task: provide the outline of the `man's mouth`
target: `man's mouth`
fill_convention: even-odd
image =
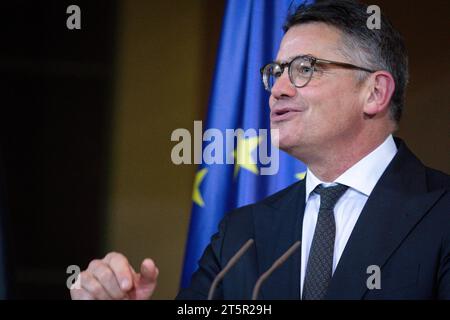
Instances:
[[[274,122],[287,120],[291,118],[296,116],[301,110],[290,108],[279,108],[271,111],[270,118],[271,121]]]

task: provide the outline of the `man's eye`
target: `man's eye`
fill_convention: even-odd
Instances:
[[[302,74],[305,75],[306,73],[306,75],[311,73],[312,72],[312,68],[310,67],[305,66],[301,66],[299,71],[301,75]]]

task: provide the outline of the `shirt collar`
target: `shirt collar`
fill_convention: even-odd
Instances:
[[[338,183],[349,186],[351,188],[369,197],[379,179],[397,152],[397,148],[392,135],[389,135],[383,143],[343,173],[332,183],[326,183],[317,178],[307,167],[306,182],[306,202],[308,199],[310,194],[319,184],[323,184],[326,186],[333,185]]]

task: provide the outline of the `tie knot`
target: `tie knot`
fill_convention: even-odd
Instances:
[[[333,210],[335,205],[339,199],[345,192],[348,188],[348,186],[347,186],[339,184],[338,185],[329,187],[325,187],[321,185],[317,186],[314,191],[320,195],[320,209],[318,210],[325,209]]]

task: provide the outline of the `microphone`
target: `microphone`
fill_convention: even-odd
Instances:
[[[301,243],[300,241],[296,241],[284,254],[275,261],[269,269],[260,276],[256,283],[254,287],[252,296],[252,300],[257,300],[258,295],[262,284],[270,275],[288,259],[293,253],[295,251],[299,248]]]
[[[237,262],[243,255],[252,245],[255,241],[251,238],[242,246],[228,262],[221,272],[218,273],[213,282],[210,288],[208,296],[208,300],[212,300],[214,296],[214,293],[219,282],[223,279],[226,274]]]

